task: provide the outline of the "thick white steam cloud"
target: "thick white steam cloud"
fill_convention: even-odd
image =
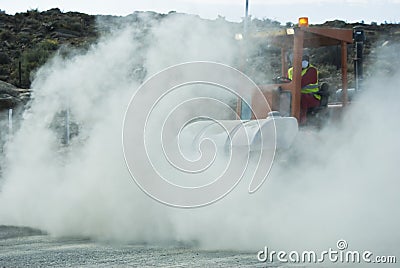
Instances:
[[[86,53],[68,58],[55,57],[39,71],[33,84],[35,98],[20,128],[6,148],[6,164],[0,196],[0,224],[26,225],[43,229],[54,235],[82,235],[100,239],[114,239],[122,241],[196,241],[204,248],[226,248],[260,250],[265,246],[275,249],[293,250],[297,249],[324,250],[335,246],[338,239],[346,239],[353,250],[376,250],[376,254],[397,254],[399,247],[400,203],[398,165],[400,146],[399,104],[400,92],[396,87],[400,82],[400,72],[390,77],[376,77],[366,82],[366,89],[346,110],[342,122],[331,125],[319,132],[301,131],[292,150],[279,158],[265,184],[255,194],[249,195],[247,189],[249,181],[245,178],[231,194],[213,205],[193,210],[174,209],[155,202],[140,190],[130,177],[122,155],[121,131],[124,112],[131,96],[139,85],[133,74],[139,59],[143,59],[147,74],[151,75],[170,65],[193,60],[210,60],[232,65],[240,56],[232,38],[232,31],[226,27],[208,27],[200,19],[177,16],[163,21],[152,29],[145,45],[135,42],[135,31],[128,28],[103,39]],[[51,125],[56,115],[69,107],[71,119],[79,125],[79,136],[72,138],[69,147],[60,146],[59,136]]]

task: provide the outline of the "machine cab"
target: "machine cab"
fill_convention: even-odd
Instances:
[[[279,111],[282,116],[291,116],[299,120],[300,115],[301,81],[301,62],[304,48],[314,48],[326,46],[341,46],[341,58],[342,88],[342,99],[341,106],[345,106],[348,100],[347,93],[347,45],[353,43],[353,29],[348,29],[325,27],[314,27],[308,26],[308,19],[304,18],[299,18],[299,27],[283,30],[277,34],[267,34],[263,37],[269,39],[273,44],[281,49],[281,78],[287,77],[288,64],[287,59],[287,53],[290,51],[293,55],[293,79],[276,81],[272,84],[258,86],[261,91],[262,97],[258,90],[254,90],[247,101],[239,100],[237,106],[237,112],[242,119],[266,118],[270,111]],[[321,109],[328,106],[328,84],[320,84],[320,92],[322,96],[321,105]],[[265,107],[265,99],[268,101],[269,107]],[[316,113],[319,109],[319,107],[312,112]]]

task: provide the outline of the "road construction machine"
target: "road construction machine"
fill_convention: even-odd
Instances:
[[[276,32],[249,34],[245,38],[263,38],[281,49],[281,76],[276,78],[274,83],[266,85],[259,85],[248,93],[246,98],[238,98],[236,110],[239,120],[220,120],[216,121],[204,120],[192,122],[183,129],[187,136],[195,133],[195,139],[198,143],[203,139],[213,139],[217,145],[225,146],[229,145],[240,147],[247,146],[252,150],[262,150],[274,148],[279,149],[288,149],[295,139],[298,132],[298,124],[300,116],[302,57],[305,49],[329,46],[340,46],[341,56],[341,73],[342,87],[339,91],[341,100],[329,104],[329,92],[327,83],[320,84],[318,93],[321,97],[320,106],[313,108],[308,111],[311,117],[315,117],[323,120],[340,118],[342,111],[349,104],[348,91],[348,49],[351,44],[356,43],[355,58],[355,73],[356,91],[362,77],[362,46],[365,38],[363,29],[359,28],[349,29],[318,26],[308,26],[308,18],[300,18],[298,26]],[[288,61],[288,53],[292,54],[293,75],[291,80],[287,79]],[[314,121],[320,124],[322,120]]]
[[[301,86],[301,74],[302,70],[301,63],[304,49],[330,46],[340,46],[341,56],[341,72],[342,88],[337,91],[339,93],[340,99],[333,104],[329,104],[328,83],[321,83],[319,86],[320,90],[318,93],[322,98],[319,107],[310,109],[309,113],[313,115],[317,115],[321,112],[327,112],[335,118],[339,115],[343,107],[347,106],[349,102],[348,87],[348,49],[350,44],[355,44],[354,73],[355,71],[355,88],[351,88],[351,92],[360,90],[360,83],[362,79],[362,58],[363,44],[365,37],[363,29],[358,26],[352,29],[315,26],[313,27],[308,25],[308,18],[299,18],[298,27],[291,28],[283,30],[277,33],[258,33],[248,38],[264,38],[281,49],[281,73],[283,74],[275,79],[275,83],[267,85],[258,85],[268,102],[269,108],[259,102],[260,98],[256,93],[252,94],[250,102],[251,106],[247,105],[242,101],[238,101],[237,112],[242,119],[266,118],[271,111],[279,111],[282,116],[290,116],[299,120],[300,112]],[[291,81],[287,78],[288,64],[288,53],[292,54],[293,77]]]

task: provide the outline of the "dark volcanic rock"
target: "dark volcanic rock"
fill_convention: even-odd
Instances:
[[[154,24],[148,22],[160,21],[170,16],[185,15],[172,12],[165,14],[160,14],[153,12],[135,12],[125,17],[109,16],[94,16],[76,12],[69,12],[63,13],[58,7],[42,12],[35,10],[10,15],[0,12],[0,80],[16,85],[20,88],[30,88],[32,74],[51,57],[60,47],[87,48],[91,44],[97,41],[100,35],[114,30],[128,24],[137,28],[139,38],[145,39],[150,29]],[[365,28],[366,40],[364,53],[366,58],[365,65],[369,65],[368,56],[374,61],[373,48],[384,42],[391,44],[400,41],[400,26],[396,24],[381,24],[373,23],[369,25],[362,22],[351,24],[338,20],[328,21],[321,25],[312,25],[345,28],[352,28],[357,25]],[[249,55],[248,62],[252,64],[249,68],[271,75],[280,71],[280,50],[269,49],[265,43],[257,44],[258,49],[254,55]],[[331,76],[340,69],[340,61],[337,56],[337,48],[331,47],[313,51],[313,62],[319,66],[327,67],[321,71],[321,75]],[[25,92],[15,96],[16,89],[0,92],[0,110],[25,102],[29,93]],[[250,31],[270,31],[279,28],[286,28],[278,22],[268,19],[261,20],[254,17],[248,25]],[[213,21],[203,19],[203,23],[219,23],[230,24],[240,32],[244,24],[229,22],[221,17]],[[349,59],[354,58],[354,49],[349,48]],[[266,78],[260,78],[264,84]],[[265,63],[270,61],[270,67]]]
[[[63,13],[57,8],[42,12],[35,10],[31,10],[24,13],[18,13],[13,16],[4,13],[0,13],[0,79],[23,88],[29,88],[31,83],[30,78],[30,73],[34,71],[50,57],[57,49],[63,45],[72,45],[76,47],[88,46],[86,45],[98,39],[95,25],[96,17],[81,13],[74,12]],[[34,57],[39,54],[41,57]],[[21,61],[21,70],[19,68]]]
[[[30,97],[30,91],[25,89],[19,89],[12,85],[2,81],[0,81],[0,111],[7,109],[19,107],[17,106],[21,105],[26,104]]]

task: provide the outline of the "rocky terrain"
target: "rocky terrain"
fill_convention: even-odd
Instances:
[[[34,10],[23,13],[18,13],[13,16],[5,14],[0,14],[0,40],[1,44],[0,59],[0,80],[2,80],[22,88],[29,88],[30,84],[30,72],[34,70],[45,62],[51,54],[63,45],[83,46],[94,41],[97,37],[95,26],[95,17],[84,14],[71,12],[63,13],[58,9],[51,9],[51,10],[40,12]]]
[[[134,23],[145,32],[151,26],[141,19],[142,12],[136,12],[126,17],[104,16],[94,16],[76,12],[70,12],[64,13],[56,8],[45,11],[31,10],[13,15],[8,15],[0,11],[0,82],[0,107],[0,111],[26,103],[29,99],[29,90],[35,70],[43,64],[55,53],[62,53],[68,51],[68,47],[85,49],[98,40],[102,33],[109,31],[118,24],[122,24],[126,22]],[[383,24],[379,25],[375,23],[369,25],[361,23],[355,24],[347,24],[342,21],[331,21],[323,24],[325,26],[349,28],[359,25],[364,27],[367,38],[365,48],[366,62],[376,60],[373,48],[379,45],[386,45],[400,40],[400,26],[396,24]],[[330,75],[340,69],[340,63],[337,59],[337,47],[321,49],[314,54],[314,63],[322,66],[321,71],[321,77]],[[250,24],[250,30],[262,31],[285,27],[278,22],[267,19],[262,20],[253,19]],[[268,72],[268,66],[264,66],[265,58],[261,45],[260,52],[249,56],[253,57],[250,62],[258,63],[257,67]],[[168,14],[160,14],[152,12],[145,12],[147,17],[151,17],[152,21],[158,21],[176,13],[172,11]],[[243,24],[228,22],[221,17],[215,20],[219,23],[228,23],[239,29],[243,29]],[[271,62],[271,67],[278,65],[279,56],[276,62]],[[354,55],[351,49],[349,59]],[[352,72],[350,63],[348,72]]]
[[[0,111],[3,110],[8,109],[25,104],[27,103],[30,97],[30,90],[28,89],[24,89],[18,88],[15,86],[11,84],[1,81],[0,82]]]

